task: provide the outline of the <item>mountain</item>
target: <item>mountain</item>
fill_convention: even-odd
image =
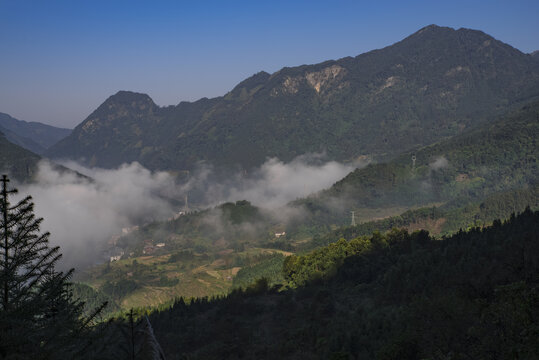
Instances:
[[[357,169],[335,184],[329,189],[304,199],[296,201],[294,204],[304,206],[312,214],[314,223],[349,222],[348,211],[355,210],[357,215],[368,214],[370,209],[404,209],[435,204],[450,204],[457,207],[469,202],[481,200],[493,193],[524,188],[539,183],[539,148],[536,143],[539,136],[539,101],[535,101],[519,109],[512,111],[463,134],[402,154],[390,162],[373,164],[361,169]]]
[[[494,193],[478,201],[470,201],[460,206],[450,202],[439,207],[428,207],[406,211],[399,215],[362,223],[354,226],[347,226],[338,228],[325,234],[316,235],[311,242],[302,244],[297,250],[305,251],[336,242],[341,239],[350,240],[360,236],[365,236],[377,232],[385,233],[395,229],[405,229],[409,231],[426,230],[431,234],[437,236],[448,236],[456,233],[461,229],[472,228],[476,226],[483,226],[492,224],[496,219],[505,219],[516,213],[525,211],[526,207],[532,210],[539,210],[539,184],[535,183],[524,188]]]
[[[28,150],[21,147],[10,142],[3,133],[0,132],[0,174],[7,174],[12,178],[19,181],[29,180],[37,172],[37,163],[42,158]]]
[[[37,122],[29,122],[18,120],[5,113],[0,113],[0,129],[9,141],[38,154],[42,154],[45,150],[67,136],[71,133],[70,129],[59,128]]]
[[[239,165],[245,169],[259,165],[269,157],[277,157],[285,161],[308,152],[326,152],[330,158],[345,161],[366,155],[378,159],[389,159],[404,151],[462,133],[539,94],[539,64],[530,56],[479,31],[466,29],[454,29],[432,25],[422,29],[396,44],[353,57],[283,69],[272,74],[261,72],[243,81],[223,97],[181,103],[176,106],[158,107],[148,95],[121,91],[109,98],[74,130],[72,134],[50,148],[45,154],[50,157],[82,160],[86,165],[109,167],[136,160],[151,169],[190,169],[200,160],[223,166]]]
[[[437,236],[448,236],[470,227],[492,224],[495,219],[506,218],[529,207],[539,210],[539,148],[536,143],[539,136],[539,100],[490,120],[475,129],[404,154],[388,162],[375,164],[354,171],[328,189],[293,202],[287,207],[272,211],[254,206],[247,201],[223,204],[210,209],[179,214],[165,221],[146,224],[116,239],[114,246],[127,256],[112,264],[95,267],[79,280],[104,291],[123,308],[147,305],[150,298],[152,305],[161,305],[175,297],[214,296],[222,294],[239,284],[243,286],[263,276],[272,284],[282,279],[283,255],[301,254],[321,246],[378,232],[385,233],[395,228],[412,231],[424,229]],[[357,226],[350,225],[350,211],[355,211]],[[156,268],[148,266],[157,262],[163,265]],[[105,280],[110,283],[110,287],[102,287]],[[181,281],[169,283],[168,278]],[[124,282],[128,277],[130,286]]]
[[[2,132],[8,141],[19,146],[31,151],[37,154],[42,154],[45,150],[44,148],[33,140],[29,138],[21,136],[1,126],[0,127],[0,132]]]
[[[30,182],[35,180],[35,177],[38,171],[38,163],[44,159],[41,156],[25,148],[13,143],[0,129],[0,175],[6,174],[13,180],[20,182]],[[48,163],[52,168],[61,173],[69,173],[82,178],[89,179],[88,177],[65,167],[51,162]]]
[[[530,52],[531,57],[537,60],[539,60],[539,50],[537,50],[535,51],[531,53]]]

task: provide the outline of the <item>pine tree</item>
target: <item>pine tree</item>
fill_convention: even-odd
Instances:
[[[49,232],[40,234],[39,229],[43,219],[35,217],[33,200],[29,195],[13,206],[8,198],[18,190],[8,188],[9,178],[4,174],[1,179],[0,209],[0,358],[59,358],[83,358],[85,354],[91,353],[87,349],[92,346],[91,325],[106,304],[99,308],[89,317],[82,317],[84,304],[80,301],[72,299],[69,281],[73,271],[61,272],[54,269],[61,256],[59,248],[49,246]]]

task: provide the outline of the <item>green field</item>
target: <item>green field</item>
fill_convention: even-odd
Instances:
[[[245,266],[249,266],[265,259],[271,258],[276,254],[291,255],[292,253],[276,249],[258,248],[250,248],[240,252],[229,249],[214,254],[183,251],[160,255],[151,255],[134,257],[96,266],[78,275],[77,280],[110,297],[120,308],[125,309],[143,307],[154,307],[168,303],[177,298],[209,297],[227,294],[233,286],[233,280],[239,271]]]

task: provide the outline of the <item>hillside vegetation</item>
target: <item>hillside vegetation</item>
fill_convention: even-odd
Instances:
[[[385,233],[395,228],[410,230],[426,229],[436,236],[449,235],[463,229],[491,224],[496,218],[504,218],[529,206],[533,209],[539,208],[536,138],[539,134],[539,102],[535,102],[465,134],[416,150],[416,162],[414,167],[407,154],[385,164],[375,164],[353,172],[331,188],[316,195],[293,203],[299,215],[286,219],[244,201],[223,204],[210,209],[188,213],[166,221],[149,224],[118,239],[115,244],[125,253],[122,261],[93,269],[79,279],[110,295],[120,307],[164,304],[178,296],[191,297],[224,294],[235,286],[245,287],[264,276],[271,285],[282,282],[279,269],[285,258],[276,254],[301,254],[321,246],[337,242],[341,238],[348,240],[377,231]],[[349,221],[348,212],[351,208],[356,210],[358,226],[339,227]],[[392,214],[376,220],[377,214],[385,212]],[[277,237],[284,229],[287,236]],[[156,248],[156,243],[162,243],[164,247]]]
[[[414,210],[409,210],[399,215],[377,220],[364,222],[355,226],[345,226],[323,234],[315,235],[311,242],[301,245],[303,250],[310,249],[335,242],[342,238],[349,240],[359,236],[370,234],[377,231],[384,233],[396,228],[412,231],[422,229],[426,230],[436,236],[453,234],[460,230],[480,226],[490,225],[496,219],[508,217],[512,213],[523,211],[527,206],[534,210],[539,209],[539,185],[535,185],[521,189],[495,193],[480,201],[471,201],[461,206],[451,203],[438,207],[427,207]]]
[[[404,154],[389,162],[373,164],[354,171],[327,190],[295,202],[295,205],[304,207],[311,212],[313,224],[330,223],[342,224],[349,221],[349,211],[355,210],[359,216],[370,209],[398,207],[420,207],[434,203],[441,204],[450,202],[452,206],[463,206],[469,202],[480,201],[491,194],[499,192],[520,189],[537,183],[539,173],[538,169],[539,149],[537,142],[539,135],[539,102],[535,101],[519,110],[510,113],[464,134]],[[416,159],[415,164],[412,160],[413,155]]]
[[[72,134],[51,148],[46,154],[51,157],[76,159],[92,166],[115,167],[122,163],[136,161],[153,170],[190,170],[201,160],[223,168],[238,165],[246,169],[260,165],[270,156],[286,161],[308,152],[325,152],[330,159],[349,161],[361,157],[387,159],[415,147],[429,144],[467,131],[539,94],[539,64],[531,55],[525,54],[479,31],[464,29],[457,30],[431,25],[391,46],[356,56],[318,64],[284,68],[273,74],[261,72],[243,81],[225,96],[212,99],[202,99],[193,103],[182,102],[176,106],[158,107],[148,95],[122,91],[112,96],[75,128]]]
[[[211,300],[203,299],[186,304],[180,299],[168,310],[153,313],[150,317],[157,337],[167,355],[195,359],[283,358],[290,359],[335,359],[368,358],[374,359],[463,358],[530,359],[538,352],[539,266],[539,212],[527,211],[505,222],[495,221],[493,226],[484,229],[476,228],[439,240],[433,239],[424,231],[412,233],[397,231],[341,241],[303,256],[287,258],[282,272],[292,288],[281,293],[269,288],[266,281],[260,281],[245,291],[236,291],[225,297]]]
[[[117,239],[115,246],[125,253],[120,260],[93,267],[77,275],[76,280],[91,286],[96,293],[82,292],[82,297],[88,296],[88,301],[92,303],[97,299],[108,297],[115,308],[128,309],[133,307],[157,306],[169,303],[175,298],[182,296],[186,298],[222,295],[227,293],[234,287],[249,285],[260,276],[268,276],[274,284],[282,279],[280,269],[284,256],[291,254],[281,249],[284,243],[275,239],[271,224],[270,219],[264,218],[260,209],[245,201],[239,201],[235,203],[226,203],[204,211],[189,213],[168,221],[149,224]]]

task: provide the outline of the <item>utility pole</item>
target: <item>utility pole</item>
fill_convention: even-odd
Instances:
[[[351,226],[356,226],[355,216],[355,212],[353,211],[351,211]]]

